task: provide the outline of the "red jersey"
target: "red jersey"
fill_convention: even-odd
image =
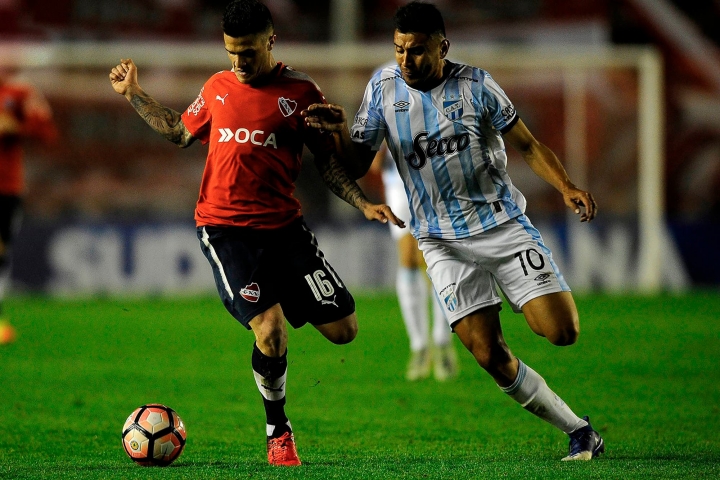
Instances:
[[[20,196],[24,190],[23,141],[24,137],[33,137],[45,141],[54,140],[57,134],[51,115],[51,111],[45,100],[30,87],[22,84],[2,83],[0,80],[0,195]],[[11,130],[7,130],[9,122],[16,124]]]
[[[310,77],[279,63],[263,84],[241,84],[232,71],[222,71],[212,76],[205,84],[196,100],[182,115],[182,120],[192,135],[204,144],[210,143],[195,214],[196,225],[227,225],[269,229],[282,227],[300,216],[301,203],[293,196],[296,180],[301,169],[303,143],[316,155],[328,155],[332,147],[331,137],[306,127],[300,112],[311,104],[325,102],[324,96]]]

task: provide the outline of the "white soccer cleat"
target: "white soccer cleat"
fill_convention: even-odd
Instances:
[[[446,345],[436,347],[433,356],[434,372],[434,376],[437,381],[445,381],[458,375],[458,362],[457,355],[452,342],[451,342]]]
[[[416,381],[424,379],[430,376],[432,364],[430,351],[429,347],[418,351],[412,352],[408,366],[406,376],[407,381]]]

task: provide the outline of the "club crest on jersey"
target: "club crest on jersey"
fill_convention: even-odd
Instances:
[[[260,296],[260,289],[257,283],[254,282],[240,289],[240,294],[243,299],[250,302],[255,303],[259,300]]]
[[[463,111],[463,103],[462,99],[458,100],[443,101],[443,114],[450,120],[456,120],[462,117]]]
[[[452,312],[456,309],[458,305],[458,301],[454,291],[455,282],[446,287],[441,291],[439,296],[443,301],[448,311]]]
[[[297,102],[293,100],[287,99],[283,97],[278,97],[278,105],[282,114],[286,117],[292,115],[295,111],[297,107]]]

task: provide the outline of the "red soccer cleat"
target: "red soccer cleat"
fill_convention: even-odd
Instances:
[[[15,341],[17,335],[15,329],[6,321],[0,318],[0,345],[9,344]]]
[[[293,434],[291,432],[287,432],[277,438],[269,438],[267,441],[268,459],[269,465],[284,466],[300,466],[301,462],[298,457]]]

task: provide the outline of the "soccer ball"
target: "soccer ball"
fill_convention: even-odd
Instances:
[[[126,420],[122,430],[122,441],[125,451],[130,458],[137,463],[144,466],[167,466],[176,460],[182,452],[186,443],[186,430],[183,422],[173,409],[161,404],[147,404],[136,409]]]

